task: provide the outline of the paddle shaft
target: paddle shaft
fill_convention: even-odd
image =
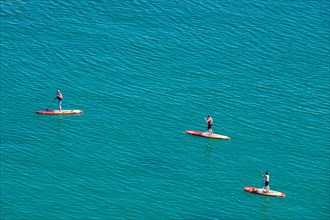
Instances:
[[[51,103],[46,109],[45,111],[47,111],[49,108],[53,103],[57,97],[55,97]]]

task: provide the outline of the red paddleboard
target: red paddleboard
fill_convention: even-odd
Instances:
[[[189,130],[185,130],[185,133],[192,135],[198,136],[206,138],[219,139],[226,140],[230,140],[230,137],[218,134],[213,134],[211,135],[207,132],[195,131]]]
[[[283,198],[287,195],[285,194],[284,193],[272,190],[269,190],[267,193],[263,188],[249,187],[251,186],[246,186],[245,185],[244,190],[247,192],[260,195],[266,196],[283,197]]]
[[[55,110],[45,110],[43,111],[38,111],[35,113],[40,114],[55,115],[64,115],[77,114],[81,114],[84,112],[81,110],[61,110],[63,111]]]

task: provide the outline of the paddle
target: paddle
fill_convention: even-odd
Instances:
[[[57,97],[55,97],[51,103],[45,110],[46,112],[49,108],[53,103]]]
[[[264,175],[262,171],[261,172],[261,183],[263,190],[264,188]]]
[[[204,117],[205,123],[208,124],[206,117]],[[208,129],[207,132],[209,132]]]

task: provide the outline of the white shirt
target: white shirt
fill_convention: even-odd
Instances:
[[[270,178],[269,179],[269,175],[265,175],[265,181],[269,182]]]

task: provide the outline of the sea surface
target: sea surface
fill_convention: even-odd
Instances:
[[[1,0],[0,5],[1,45],[1,139],[0,220],[139,219],[257,219],[330,219],[330,211],[330,2],[326,0],[297,1],[191,0],[128,0],[118,1],[94,0]],[[262,187],[261,172],[270,171],[270,189],[286,193],[286,198],[266,197],[245,192],[244,186]],[[61,116],[37,115],[36,110],[57,109],[56,102],[52,102],[59,88],[64,96],[63,109],[80,109],[85,112],[81,115]],[[209,113],[214,119],[214,133],[230,136],[231,140],[213,140],[184,134],[184,130],[206,131],[205,118]]]

